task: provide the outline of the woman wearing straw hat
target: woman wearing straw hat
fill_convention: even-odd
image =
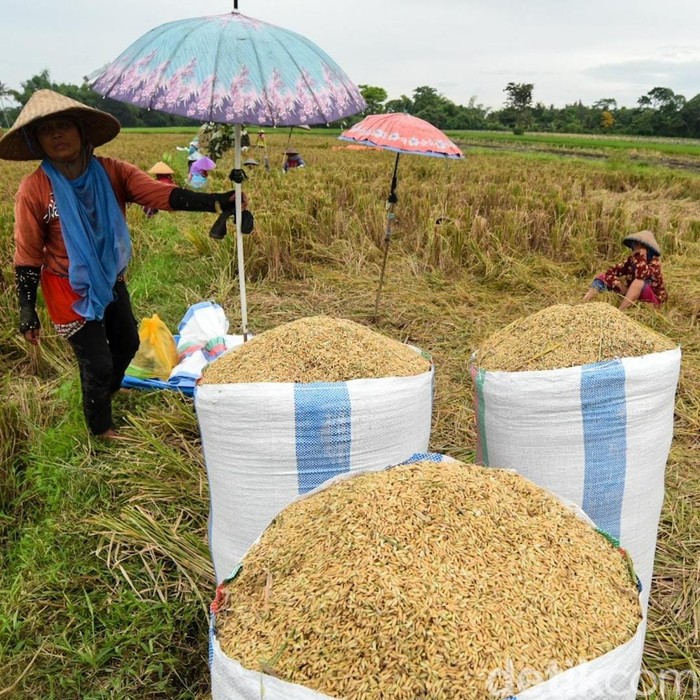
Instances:
[[[225,211],[234,209],[234,193],[210,194],[192,192],[155,179],[127,162],[92,155],[94,148],[114,139],[120,130],[120,123],[112,116],[50,90],[39,90],[29,99],[12,126],[0,139],[0,158],[17,161],[42,160],[39,167],[21,181],[15,200],[14,261],[20,310],[20,331],[31,344],[40,343],[40,324],[35,307],[39,281],[50,317],[58,333],[66,337],[74,350],[80,371],[83,407],[90,432],[109,439],[117,436],[112,423],[111,396],[120,387],[124,372],[138,347],[139,339],[124,276],[131,254],[131,243],[125,217],[125,204],[132,202],[158,210]],[[252,216],[247,220],[252,231]]]
[[[162,161],[158,161],[148,170],[148,174],[153,175],[156,180],[170,183],[174,185],[176,184],[175,177],[175,171],[166,163]],[[148,218],[151,218],[157,214],[159,210],[144,206],[143,211]]]
[[[591,301],[599,291],[613,291],[624,297],[619,307],[622,311],[638,301],[643,301],[658,305],[666,301],[668,296],[663,279],[660,261],[660,248],[652,232],[644,230],[626,236],[622,242],[633,251],[625,261],[612,267],[595,278],[582,301]]]
[[[305,167],[305,162],[297,150],[290,148],[285,151],[285,160],[283,166],[284,173],[291,169],[300,168]]]

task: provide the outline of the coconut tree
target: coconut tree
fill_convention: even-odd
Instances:
[[[6,128],[10,128],[10,124],[5,107],[5,98],[12,96],[12,91],[2,82],[0,82],[0,110],[2,110],[4,125]]]

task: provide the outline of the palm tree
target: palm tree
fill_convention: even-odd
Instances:
[[[12,96],[12,92],[4,83],[0,82],[0,108],[2,111],[5,128],[9,128],[10,126],[5,107],[5,98]]]

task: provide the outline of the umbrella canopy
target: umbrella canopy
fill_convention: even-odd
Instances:
[[[181,20],[160,25],[133,43],[91,82],[92,89],[104,96],[139,106],[206,121],[237,124],[259,124],[285,126],[328,123],[359,112],[367,106],[357,87],[332,59],[311,41],[296,33],[234,12],[227,14]]]
[[[192,171],[199,171],[199,172],[212,170],[216,168],[216,164],[213,160],[206,156],[202,156],[195,161],[192,165]]]
[[[455,159],[464,157],[462,151],[441,131],[427,121],[405,113],[371,114],[338,136],[341,140],[350,141],[367,146],[372,146],[402,154],[414,154]]]

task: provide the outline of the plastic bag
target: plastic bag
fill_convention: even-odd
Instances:
[[[156,378],[167,381],[168,377],[179,360],[175,340],[173,335],[156,313],[154,315],[141,321],[139,328],[140,345],[138,351],[127,369],[126,374],[141,379]]]

